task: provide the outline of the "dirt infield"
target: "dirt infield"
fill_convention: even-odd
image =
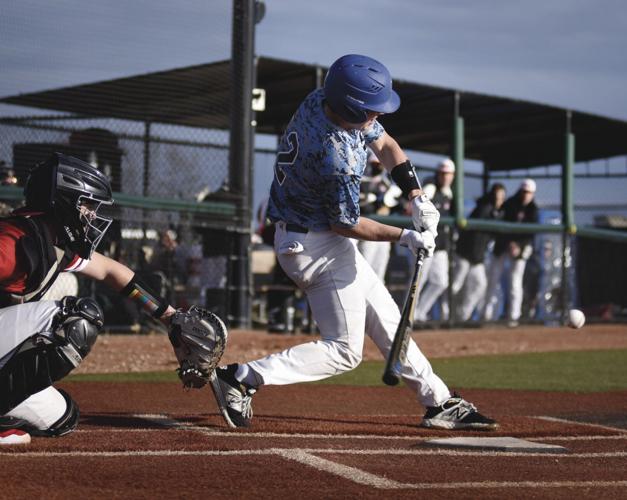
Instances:
[[[627,325],[611,324],[596,324],[577,330],[562,327],[524,326],[514,329],[493,327],[477,329],[443,330],[427,330],[413,333],[414,338],[424,353],[430,358],[512,353],[623,348],[627,347]],[[170,345],[165,335],[102,335],[90,355],[75,373],[106,373],[174,370],[177,365]],[[230,332],[227,349],[223,359],[224,363],[248,361],[291,346],[318,338],[314,335],[287,335],[269,334],[263,331],[234,330]],[[380,360],[381,356],[374,344],[366,338],[364,360]]]
[[[470,390],[463,394],[501,422],[501,429],[491,433],[435,431],[417,427],[422,410],[406,389],[381,387],[304,386],[266,387],[255,397],[254,427],[247,430],[229,430],[219,415],[209,389],[185,392],[175,383],[120,383],[74,382],[61,384],[80,403],[82,414],[79,431],[59,439],[34,438],[29,446],[0,448],[0,464],[4,476],[2,498],[194,498],[208,496],[215,498],[463,498],[627,498],[627,391],[604,394],[579,394]],[[510,436],[566,447],[569,453],[516,453],[454,450],[427,446],[429,438],[459,436]]]
[[[459,389],[482,411],[498,420],[501,428],[493,432],[458,432],[429,430],[418,427],[423,410],[406,388],[302,385],[263,388],[255,395],[253,428],[234,430],[226,427],[208,388],[185,392],[177,382],[143,383],[62,381],[59,385],[69,391],[82,409],[78,431],[58,439],[34,438],[30,445],[0,447],[0,465],[3,477],[1,498],[257,498],[379,498],[623,498],[627,498],[627,391],[592,393]],[[620,325],[597,325],[578,331],[560,328],[489,329],[415,332],[414,337],[429,357],[627,347],[627,329]],[[156,371],[176,368],[168,340],[162,335],[127,336],[104,335],[78,372]],[[568,453],[531,453],[447,449],[427,445],[430,439],[456,436],[506,436],[565,447]],[[263,332],[232,331],[224,362],[257,357],[315,337],[270,335]],[[381,359],[373,343],[366,344],[365,359]]]

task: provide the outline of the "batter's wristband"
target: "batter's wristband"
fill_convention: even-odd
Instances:
[[[119,292],[122,294],[132,300],[139,302],[143,309],[156,318],[160,318],[167,309],[169,304],[162,298],[152,291],[150,287],[138,276],[134,275],[130,282]]]
[[[416,189],[421,189],[421,186],[413,166],[409,160],[394,167],[391,171],[391,176],[394,181],[402,191],[404,196],[408,198],[410,192]]]

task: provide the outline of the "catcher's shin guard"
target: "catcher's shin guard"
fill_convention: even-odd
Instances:
[[[34,425],[24,417],[0,416],[0,432],[4,429],[17,429],[28,433],[33,436],[50,437],[57,437],[65,435],[75,430],[78,424],[80,414],[78,406],[68,393],[61,389],[58,389],[65,403],[65,409],[62,415],[51,425],[48,428],[42,429]]]
[[[52,327],[54,332],[52,336],[37,334],[27,339],[18,346],[9,360],[0,370],[0,414],[6,413],[30,396],[63,378],[75,368],[90,351],[102,326],[102,312],[99,306],[93,299],[87,298],[65,297],[60,303],[61,309],[54,319]]]

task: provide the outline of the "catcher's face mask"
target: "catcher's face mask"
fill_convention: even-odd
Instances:
[[[88,254],[86,258],[89,258],[100,242],[112,222],[112,218],[102,215],[98,213],[102,205],[111,205],[111,202],[98,201],[81,196],[77,199],[76,208],[79,213],[79,220],[82,231],[83,246],[83,252]]]

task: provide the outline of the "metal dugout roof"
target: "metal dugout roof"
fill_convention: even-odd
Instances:
[[[451,153],[455,97],[459,95],[459,111],[465,122],[465,158],[483,161],[489,170],[506,170],[561,163],[564,156],[564,134],[566,130],[568,110],[543,104],[415,83],[396,79],[394,85],[402,100],[401,108],[396,113],[382,117],[381,121],[389,132],[407,149],[447,155]],[[104,117],[223,129],[229,128],[229,110],[230,60],[39,92],[5,97],[0,99],[2,103],[67,112],[86,117]],[[321,82],[327,68],[265,57],[258,57],[257,87],[266,89],[266,111],[257,113],[257,132],[276,134],[281,132],[302,99]],[[585,161],[627,154],[627,122],[581,112],[571,111],[571,130],[576,136],[575,161]]]

